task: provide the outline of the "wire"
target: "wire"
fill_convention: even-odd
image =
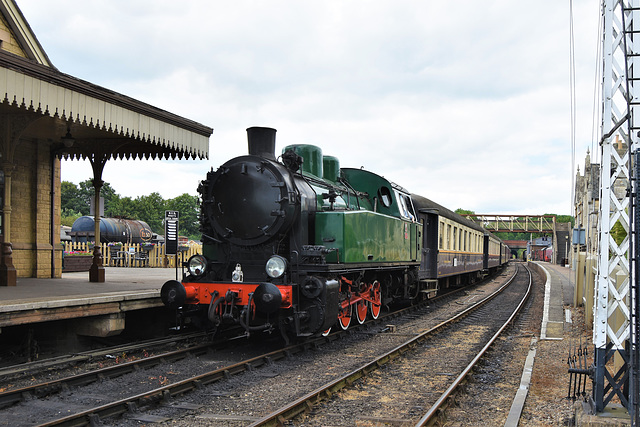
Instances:
[[[573,0],[569,0],[569,54],[570,64],[569,68],[570,80],[570,114],[571,118],[570,129],[571,155],[571,191],[570,208],[569,212],[573,214],[575,199],[575,138],[576,116],[575,74],[575,47],[573,21]]]
[[[602,126],[601,108],[602,96],[602,76],[601,71],[602,49],[604,26],[604,13],[602,9],[605,5],[601,2],[601,8],[598,9],[599,16],[598,25],[598,31],[596,43],[594,86],[593,110],[592,115],[592,136],[591,147],[592,163],[600,164],[600,157],[599,137],[599,130]]]

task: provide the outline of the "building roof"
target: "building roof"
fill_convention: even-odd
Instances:
[[[97,156],[104,158],[208,158],[209,142],[213,129],[209,127],[105,88],[60,72],[53,66],[16,4],[14,0],[0,0],[0,10],[3,20],[0,30],[0,115],[24,115],[27,125],[19,137],[35,138],[60,145],[57,155],[67,158],[93,158]],[[74,144],[63,146],[61,137],[68,133],[73,136]]]
[[[56,119],[57,127],[53,124],[48,127],[52,132],[48,137],[65,135],[65,125],[77,141],[86,143],[67,150],[65,154],[70,157],[86,158],[91,141],[112,146],[110,158],[134,156],[208,158],[208,145],[213,129],[188,119],[181,117],[126,96],[12,54],[0,51],[0,114],[12,108]]]
[[[43,65],[53,67],[48,57],[16,3],[12,0],[0,0],[0,13],[5,19],[7,25],[12,34],[7,34],[8,37],[13,36],[20,51],[25,57]],[[0,41],[6,42],[3,37],[0,37]]]

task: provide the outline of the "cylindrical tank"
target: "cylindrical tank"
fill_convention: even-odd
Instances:
[[[336,157],[332,156],[323,156],[323,177],[324,179],[334,183],[338,181],[339,173],[340,170],[339,161]]]
[[[152,231],[146,222],[137,220],[131,220],[115,218],[100,218],[100,242],[140,243],[150,241],[152,237]],[[95,230],[95,224],[94,217],[88,216],[82,216],[75,221],[72,226],[71,233],[72,239],[76,241],[87,241],[87,233],[92,237]]]
[[[288,150],[292,150],[304,159],[301,170],[321,178],[323,177],[323,157],[321,148],[313,145],[301,144],[287,146],[283,149],[283,153]]]

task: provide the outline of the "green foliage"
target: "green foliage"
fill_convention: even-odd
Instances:
[[[546,215],[551,215],[556,217],[556,223],[571,223],[571,228],[573,228],[575,223],[575,218],[569,215],[546,214],[544,215]]]
[[[92,180],[85,180],[87,181],[80,182],[78,190],[79,195],[85,202],[88,207],[91,199],[95,194],[95,190],[92,183]],[[106,215],[106,208],[111,201],[116,195],[115,191],[108,182],[104,182],[101,188],[100,196],[104,198],[105,210]],[[83,213],[86,215],[90,214],[87,209],[87,213]]]
[[[200,240],[199,223],[199,213],[200,205],[198,197],[183,193],[182,195],[176,197],[176,198],[167,200],[166,205],[166,210],[175,210],[180,212],[179,226],[180,234],[188,237],[194,240]]]
[[[135,203],[137,210],[137,219],[144,221],[157,233],[164,234],[164,230],[163,221],[166,201],[156,191],[147,196],[140,196],[135,199]]]
[[[121,197],[117,194],[106,207],[105,205],[105,216],[110,217],[117,217],[131,219],[137,219],[137,207],[135,202],[132,198],[128,197]]]
[[[61,213],[61,225],[67,226],[71,227],[75,221],[75,220],[84,215],[82,213],[76,212],[70,209],[63,209]]]
[[[82,215],[88,215],[90,211],[89,208],[89,199],[84,197],[79,188],[71,182],[66,181],[62,181],[61,186],[61,209],[64,217],[66,212],[80,213]]]
[[[526,240],[538,238],[547,235],[544,233],[528,233],[506,232],[497,232],[492,234],[494,234],[503,240]]]
[[[611,236],[614,240],[619,247],[627,236],[627,232],[619,220],[618,220],[611,229]]]
[[[475,215],[475,212],[470,210],[466,210],[461,208],[459,208],[455,210],[455,213],[462,215]]]
[[[193,240],[199,240],[201,236],[199,232],[199,212],[200,206],[198,197],[185,193],[173,199],[164,200],[159,193],[154,192],[146,196],[140,196],[133,199],[129,197],[122,197],[116,193],[109,183],[104,183],[100,193],[104,199],[104,212],[106,217],[132,219],[145,221],[156,234],[164,234],[164,220],[165,210],[176,210],[180,212],[179,234]],[[83,215],[89,215],[89,201],[95,192],[90,179],[82,182],[77,186],[71,182],[63,181],[61,195],[62,215],[61,224],[71,226],[76,219]]]

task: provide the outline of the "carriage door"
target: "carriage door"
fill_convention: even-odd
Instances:
[[[484,271],[489,269],[489,264],[490,256],[489,252],[490,248],[489,241],[489,235],[485,234],[483,238],[483,267]]]
[[[421,266],[419,275],[421,280],[428,279],[436,279],[437,277],[438,234],[439,218],[437,210],[423,209],[420,212],[423,225],[423,237]]]

